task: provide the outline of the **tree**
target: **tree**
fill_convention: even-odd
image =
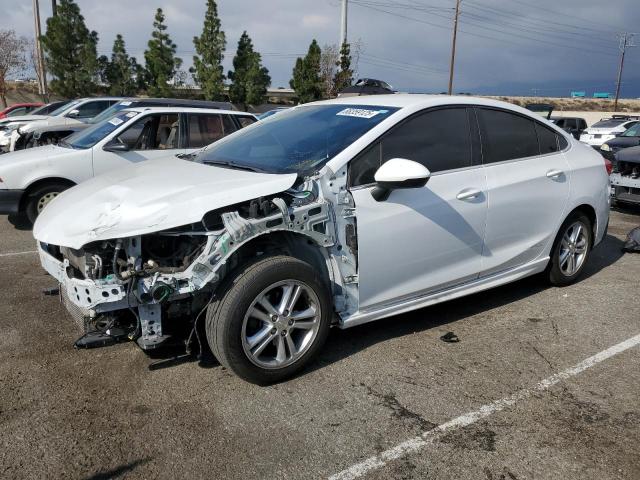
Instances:
[[[60,0],[57,10],[57,15],[47,18],[47,28],[46,33],[41,39],[46,58],[48,72],[55,77],[51,84],[51,89],[56,93],[64,97],[84,96],[93,92],[95,88],[94,82],[98,72],[97,50],[98,34],[94,31],[89,31],[86,26],[77,4],[72,0]]]
[[[193,41],[197,54],[193,58],[193,66],[190,70],[196,83],[200,85],[207,100],[220,100],[224,98],[224,76],[222,62],[224,57],[223,53],[226,47],[226,40],[225,35],[221,28],[221,24],[218,14],[215,0],[207,0],[207,9],[204,21],[203,30],[200,37],[194,37]]]
[[[125,42],[121,34],[117,34],[116,38],[113,45],[111,58],[105,69],[105,78],[106,82],[109,86],[109,93],[113,95],[122,96],[130,96],[136,93],[137,88],[136,83],[136,68],[137,62],[127,54],[126,49]]]
[[[331,98],[334,93],[334,80],[337,70],[337,66],[339,63],[339,53],[336,45],[327,45],[322,46],[320,61],[320,76],[322,83],[322,98]]]
[[[231,81],[229,88],[229,95],[231,102],[241,104],[245,111],[248,104],[256,105],[264,102],[267,90],[271,83],[268,69],[261,64],[261,55],[254,51],[253,45],[251,39],[245,30],[240,38],[238,45],[236,54],[233,60],[233,64],[234,70],[228,72],[228,76]]]
[[[177,70],[181,65],[183,61],[175,56],[177,46],[171,39],[168,33],[166,33],[167,27],[164,22],[165,17],[161,8],[158,8],[155,17],[153,25],[152,39],[148,43],[148,48],[144,53],[149,85],[148,91],[150,95],[163,97],[170,96],[172,91],[168,84],[173,78]]]
[[[0,99],[3,107],[7,107],[6,95],[7,89],[6,82],[7,76],[14,74],[23,70],[27,64],[27,59],[26,57],[28,42],[24,37],[17,37],[15,31],[11,30],[0,30]]]
[[[345,88],[351,86],[353,82],[353,72],[351,68],[351,64],[350,43],[344,42],[341,48],[339,61],[335,65],[339,68],[335,74],[333,82],[333,95],[336,95]]]
[[[138,91],[148,91],[150,82],[150,75],[148,71],[142,65],[138,63],[135,57],[131,57],[132,64],[132,68],[134,72],[136,89]]]
[[[309,46],[307,55],[303,58],[297,58],[293,73],[293,77],[290,81],[290,85],[295,91],[298,97],[300,103],[304,103],[321,99],[322,97],[322,81],[320,77],[320,68],[321,50],[315,38]]]

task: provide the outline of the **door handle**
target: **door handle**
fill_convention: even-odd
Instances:
[[[555,169],[547,172],[546,175],[547,178],[556,178],[564,174],[564,172],[560,170]]]
[[[472,200],[477,198],[481,195],[482,191],[475,189],[465,189],[460,192],[456,197],[458,200]]]

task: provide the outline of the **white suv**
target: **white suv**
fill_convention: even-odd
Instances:
[[[580,141],[597,149],[601,147],[603,143],[608,141],[623,133],[629,128],[638,123],[638,117],[633,117],[621,115],[615,115],[610,118],[604,118],[584,130],[580,137]]]
[[[13,152],[0,156],[0,214],[16,214],[23,211],[32,223],[48,202],[61,192],[96,175],[146,160],[193,152],[257,120],[253,115],[247,113],[210,109],[171,107],[142,107],[121,111],[110,119],[91,126],[66,138],[58,145],[52,145]]]
[[[609,183],[603,157],[562,130],[528,110],[501,102],[476,98],[400,94],[347,98],[302,105],[263,120],[202,150],[192,162],[169,158],[115,170],[71,189],[53,200],[34,224],[42,266],[61,283],[63,300],[83,329],[94,330],[78,340],[78,345],[105,344],[123,330],[145,350],[155,348],[187,327],[187,345],[203,331],[216,359],[246,380],[258,383],[279,381],[295,373],[321,349],[331,325],[346,328],[491,288],[541,272],[555,285],[571,284],[583,273],[592,248],[602,240],[607,228]]]

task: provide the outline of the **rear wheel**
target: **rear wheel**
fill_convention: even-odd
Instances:
[[[247,381],[258,384],[269,384],[289,378],[301,369],[317,354],[326,340],[332,316],[332,301],[326,284],[312,266],[300,260],[286,256],[273,256],[255,262],[240,270],[226,286],[221,286],[220,298],[208,307],[206,323],[207,338],[212,351],[220,363]]]
[[[31,192],[28,196],[25,208],[25,213],[29,221],[33,224],[38,216],[47,205],[52,200],[62,192],[70,187],[69,185],[61,183],[52,183],[40,187]]]
[[[587,216],[579,212],[573,212],[562,225],[555,241],[551,254],[551,262],[548,271],[549,281],[553,284],[559,286],[569,285],[577,280],[587,264],[593,242],[593,232],[591,222]]]

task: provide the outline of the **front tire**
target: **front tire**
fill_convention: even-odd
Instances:
[[[593,230],[591,222],[587,216],[580,212],[572,212],[562,225],[552,248],[550,265],[548,269],[548,277],[551,284],[558,286],[565,286],[574,283],[581,275],[589,259],[593,243]]]
[[[38,188],[29,194],[27,200],[25,207],[25,213],[30,223],[34,224],[39,214],[51,200],[71,186],[60,183],[51,183]]]
[[[248,382],[263,385],[278,382],[290,377],[299,371],[319,352],[328,335],[333,309],[330,293],[325,282],[311,265],[293,257],[280,255],[260,259],[239,270],[225,285],[221,285],[220,297],[208,307],[206,319],[206,331],[208,342],[214,355],[220,363]]]

